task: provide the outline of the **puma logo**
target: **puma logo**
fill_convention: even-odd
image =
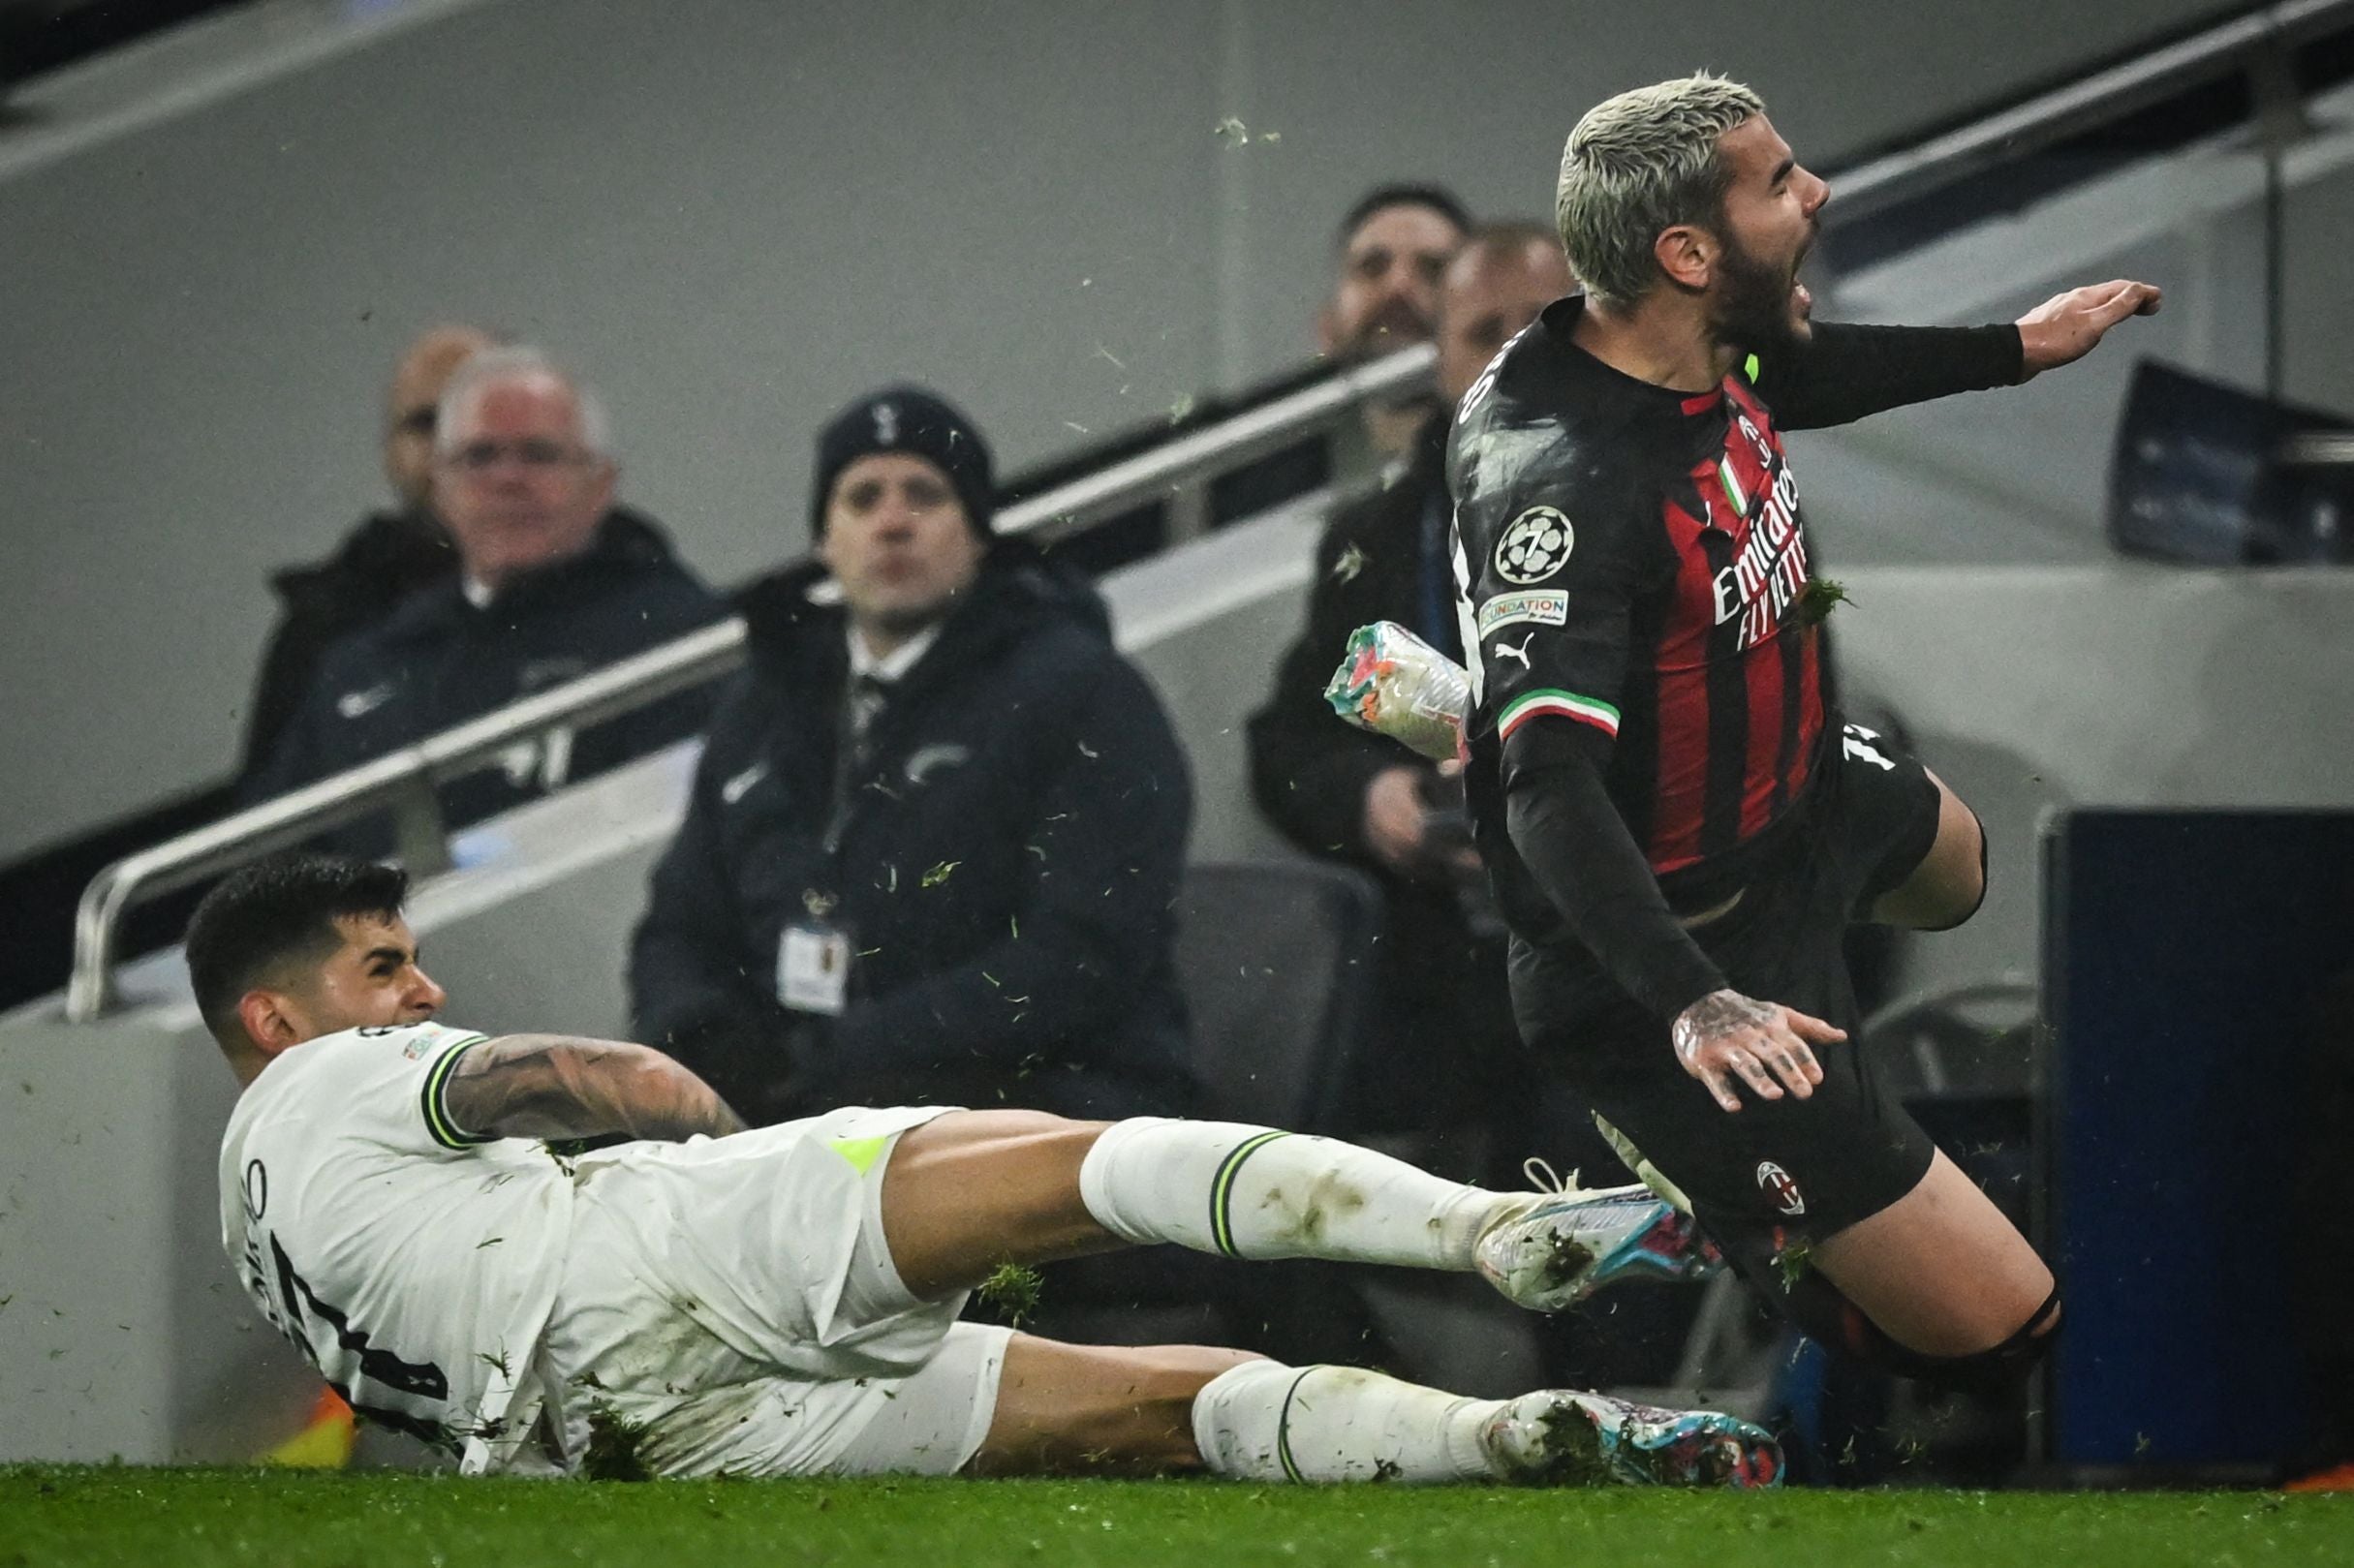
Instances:
[[[1492,647],[1494,656],[1500,659],[1506,657],[1518,660],[1526,670],[1533,671],[1528,650],[1536,633],[1533,631],[1525,636],[1517,648],[1500,641]]]

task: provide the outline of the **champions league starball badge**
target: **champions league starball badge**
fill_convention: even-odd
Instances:
[[[1494,553],[1495,569],[1502,578],[1514,584],[1531,585],[1545,581],[1560,571],[1572,554],[1574,536],[1571,524],[1561,510],[1540,505],[1525,510],[1502,531]]]

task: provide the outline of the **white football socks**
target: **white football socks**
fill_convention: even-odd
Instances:
[[[1497,1217],[1529,1205],[1531,1194],[1500,1193],[1449,1182],[1395,1158],[1339,1141],[1238,1123],[1137,1118],[1115,1122],[1093,1144],[1079,1170],[1080,1194],[1089,1213],[1112,1234],[1136,1245],[1168,1243],[1246,1260],[1300,1257],[1469,1272],[1478,1235]]]
[[[1480,1434],[1505,1401],[1465,1399],[1359,1368],[1332,1366],[1294,1368],[1269,1361],[1254,1361],[1228,1369],[1201,1389],[1192,1406],[1192,1433],[1209,1471],[1222,1476],[1262,1482],[1326,1483],[1380,1480],[1412,1484],[1442,1484],[1498,1478],[1499,1470]]]

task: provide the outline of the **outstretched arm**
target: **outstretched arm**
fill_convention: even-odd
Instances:
[[[680,1141],[698,1133],[719,1137],[744,1129],[742,1122],[709,1086],[683,1065],[655,1050],[632,1043],[550,1035],[509,1035],[464,1048],[441,1086],[437,1106],[459,1140],[482,1142],[494,1137],[584,1138],[618,1132],[633,1138]]]
[[[2023,378],[2022,332],[2014,326],[1923,327],[1820,323],[1805,343],[1755,354],[1750,380],[1780,427],[1788,430],[1833,427],[1896,408],[1964,392],[2014,384]]]
[[[2163,296],[2155,286],[2126,280],[2115,280],[2056,294],[2010,325],[1976,327],[1916,327],[1819,323],[1806,344],[1757,356],[1751,380],[1781,428],[1795,430],[1838,425],[1895,408],[1967,391],[2016,384],[2082,357],[2095,347],[2110,328],[2130,316],[2154,314]]]

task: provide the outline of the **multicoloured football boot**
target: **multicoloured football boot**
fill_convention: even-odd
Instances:
[[[1476,1244],[1475,1261],[1478,1272],[1514,1304],[1538,1311],[1560,1311],[1619,1281],[1631,1278],[1692,1280],[1708,1277],[1723,1265],[1722,1253],[1700,1233],[1694,1220],[1639,1183],[1601,1190],[1565,1189],[1536,1196],[1529,1209],[1494,1223]]]
[[[1547,1390],[1507,1400],[1483,1430],[1482,1439],[1501,1480],[1530,1486],[1595,1486],[1613,1485],[1759,1489],[1781,1485],[1784,1461],[1778,1442],[1760,1427],[1719,1412],[1672,1410],[1634,1403],[1595,1393]]]

